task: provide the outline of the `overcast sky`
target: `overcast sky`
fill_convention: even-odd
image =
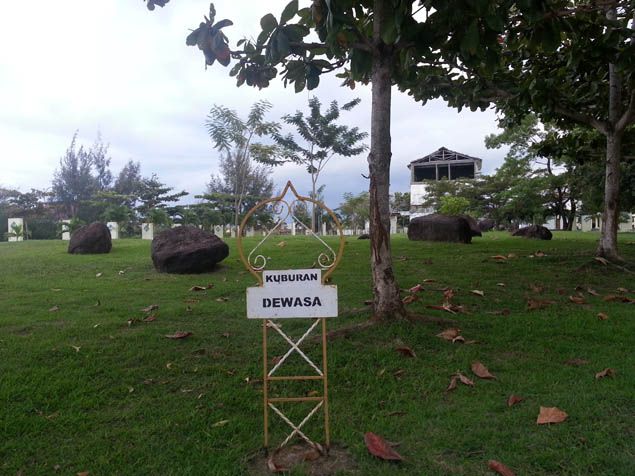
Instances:
[[[202,53],[184,42],[188,29],[196,27],[210,4],[204,0],[173,0],[164,8],[149,12],[141,0],[113,0],[96,2],[83,0],[33,0],[7,2],[0,16],[0,142],[0,186],[27,191],[32,187],[46,190],[75,131],[79,130],[79,142],[90,146],[99,131],[110,148],[111,166],[114,176],[129,159],[140,162],[144,177],[156,172],[162,181],[177,189],[185,189],[193,195],[202,193],[211,173],[217,173],[218,153],[213,149],[203,122],[214,103],[232,108],[244,117],[253,102],[264,98],[275,104],[268,118],[275,121],[285,114],[307,109],[308,94],[317,95],[324,105],[335,99],[341,104],[359,96],[363,101],[354,111],[342,113],[347,124],[370,131],[370,88],[358,87],[353,91],[339,86],[340,79],[324,76],[318,89],[297,94],[283,87],[276,79],[268,89],[236,88],[234,79],[228,76],[229,68],[215,66],[205,71]],[[392,111],[392,191],[409,191],[408,163],[443,146],[483,159],[483,173],[490,173],[502,163],[504,151],[485,149],[484,136],[497,131],[494,111],[458,113],[438,100],[423,106],[395,90]],[[269,11],[279,14],[288,0],[263,2],[216,0],[217,19],[231,18],[235,25],[225,29],[232,48],[240,38],[257,33],[259,18]],[[367,174],[366,156],[331,161],[319,181],[326,184],[327,204],[336,208],[344,191],[358,193],[369,186],[361,174]],[[310,190],[309,174],[300,167],[288,165],[275,169],[273,177],[278,188],[290,178],[302,194]]]

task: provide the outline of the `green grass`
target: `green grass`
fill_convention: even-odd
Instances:
[[[451,344],[435,336],[444,327],[437,324],[397,322],[363,330],[329,343],[329,372],[333,442],[350,450],[362,475],[488,475],[487,459],[499,459],[521,475],[635,475],[635,305],[602,300],[619,287],[635,290],[635,276],[592,260],[597,234],[556,233],[553,242],[528,241],[493,232],[467,246],[411,242],[400,236],[393,239],[396,275],[404,290],[426,279],[434,279],[408,308],[424,315],[454,319],[471,345]],[[109,255],[75,256],[66,254],[66,242],[0,243],[0,474],[89,474],[245,475],[248,460],[262,445],[262,390],[257,380],[261,375],[261,324],[245,318],[245,288],[255,283],[239,261],[234,240],[228,240],[232,253],[215,273],[185,276],[158,274],[152,268],[148,241],[116,240]],[[368,242],[349,238],[341,265],[332,278],[339,288],[341,318],[329,320],[330,329],[361,322],[370,316],[364,301],[371,298]],[[308,238],[288,237],[284,248],[271,246],[266,252],[275,268],[310,266],[315,259]],[[369,456],[362,439],[369,430],[395,442],[406,461],[396,465]],[[535,424],[540,406],[556,406],[570,414],[566,422],[548,427]],[[444,287],[455,289],[454,303],[465,306],[469,313],[453,315],[424,307],[441,303]],[[458,370],[478,381],[475,386],[444,392],[452,374]],[[472,361],[481,360],[498,378],[494,381],[478,380],[469,372]],[[620,235],[622,256],[635,263],[635,235]],[[543,310],[527,311],[528,296],[557,301]],[[601,296],[585,293],[586,305],[569,302],[577,287],[595,289]],[[156,322],[127,322],[145,317],[139,309],[158,303]],[[192,337],[174,342],[163,336],[180,330],[193,332]],[[616,377],[596,380],[593,374],[607,367],[616,369]],[[416,359],[403,357],[394,349],[404,344],[416,351]],[[299,337],[304,322],[285,322],[285,329]],[[508,409],[506,399],[512,392],[526,400]],[[272,419],[273,439],[283,437],[283,425]],[[489,257],[510,252],[517,256],[501,264]],[[191,285],[215,284],[205,293],[189,292]],[[571,358],[587,359],[588,364],[576,367],[563,364]],[[319,440],[320,427],[313,422],[305,429]],[[316,356],[318,345],[306,343],[301,347]],[[305,372],[296,355],[290,366],[301,373]],[[283,352],[283,345],[273,342],[272,356]],[[530,289],[532,284],[545,287],[540,295]],[[485,298],[469,293],[472,289],[484,290]],[[600,322],[596,313],[605,312],[610,318]],[[530,258],[539,249],[547,255]],[[494,314],[508,308],[509,315]]]

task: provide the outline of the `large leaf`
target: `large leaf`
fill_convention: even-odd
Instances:
[[[278,23],[276,19],[273,15],[274,14],[269,13],[261,18],[260,23],[263,32],[271,33],[278,25]]]
[[[288,3],[281,14],[280,23],[282,25],[286,23],[295,16],[298,11],[298,0],[293,0]]]
[[[373,455],[381,459],[396,461],[402,461],[403,457],[400,455],[380,436],[371,432],[367,432],[364,436],[364,441],[369,452]]]

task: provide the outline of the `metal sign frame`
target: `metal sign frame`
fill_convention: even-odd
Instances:
[[[312,323],[303,335],[296,340],[287,335],[273,319],[263,319],[262,328],[263,372],[263,407],[264,447],[267,452],[270,443],[269,437],[270,410],[274,413],[292,429],[291,433],[278,445],[278,449],[287,444],[296,435],[320,451],[328,450],[330,446],[330,426],[329,415],[326,318],[312,318]],[[237,245],[240,258],[246,268],[257,280],[260,286],[264,286],[262,272],[266,269],[269,259],[257,251],[289,218],[325,247],[319,254],[316,261],[317,266],[322,269],[321,284],[326,284],[339,263],[344,250],[345,240],[341,224],[333,211],[321,202],[298,194],[292,183],[289,180],[280,195],[260,202],[247,212],[241,223],[237,239]],[[299,202],[305,204],[309,203],[326,211],[331,219],[339,237],[339,245],[336,251],[311,229],[294,215],[295,205]],[[268,206],[272,206],[274,215],[278,217],[276,224],[246,256],[242,237],[248,221],[255,212]],[[322,395],[306,396],[270,397],[270,385],[276,382],[293,381],[311,381],[322,380]],[[273,375],[295,351],[316,373],[312,375]],[[277,332],[289,346],[288,350],[273,367],[269,369],[268,352],[269,328]],[[306,403],[311,402],[316,404],[298,425],[294,424],[276,405],[280,403]],[[314,362],[299,347],[319,325],[321,332],[321,367]],[[324,447],[310,439],[303,430],[304,425],[322,408],[324,427]],[[290,191],[292,201],[284,199]]]

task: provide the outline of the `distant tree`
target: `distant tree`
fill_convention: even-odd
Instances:
[[[498,148],[507,144],[510,148],[506,156],[510,160],[523,161],[527,162],[532,170],[524,179],[533,181],[534,188],[541,185],[545,188],[541,192],[544,198],[544,214],[562,218],[564,230],[571,230],[574,222],[578,204],[577,185],[574,181],[576,175],[574,169],[575,163],[569,157],[553,147],[548,147],[548,143],[552,143],[563,133],[553,123],[541,124],[537,116],[529,113],[518,122],[512,122],[502,119],[503,132],[486,136],[485,143],[487,148]],[[526,187],[527,183],[518,185]]]
[[[364,229],[366,221],[369,220],[370,210],[370,194],[367,192],[362,192],[356,195],[352,193],[348,192],[343,195],[343,201],[337,209],[342,219],[343,224],[354,229]]]
[[[113,190],[125,198],[126,205],[131,208],[135,206],[141,191],[143,179],[140,170],[141,169],[140,162],[134,162],[130,159],[120,171],[114,183]]]
[[[136,209],[143,219],[158,219],[163,220],[164,214],[166,218],[168,213],[164,210],[169,203],[175,202],[189,193],[185,191],[171,193],[174,189],[161,182],[155,173],[151,177],[142,179],[139,190],[139,204]],[[164,213],[154,212],[154,210],[163,210]],[[158,222],[152,221],[152,223],[160,223]]]
[[[309,101],[309,107],[310,113],[305,117],[304,112],[298,111],[292,115],[284,115],[282,120],[295,128],[301,139],[301,144],[291,133],[284,136],[278,133],[274,135],[276,142],[282,147],[284,159],[278,162],[290,162],[304,166],[311,177],[311,196],[316,196],[317,184],[320,175],[332,157],[350,157],[358,155],[367,150],[367,146],[360,142],[369,135],[364,132],[360,132],[358,128],[337,124],[341,111],[349,111],[361,102],[359,98],[353,100],[339,108],[337,101],[332,101],[327,111],[323,114],[321,110],[321,103],[318,98],[314,96]],[[311,215],[311,230],[316,231],[316,211],[313,205]]]
[[[233,217],[235,226],[239,226],[239,218],[244,207],[244,202],[248,195],[248,188],[253,182],[253,177],[258,176],[262,179],[266,169],[253,166],[252,159],[262,164],[276,164],[279,157],[279,147],[256,141],[256,138],[263,138],[272,137],[279,129],[279,123],[266,121],[265,116],[271,107],[270,103],[263,100],[253,104],[246,120],[241,119],[235,111],[222,106],[214,105],[210,111],[206,123],[208,131],[215,148],[223,154],[220,165],[222,178],[218,177],[212,179],[208,188],[210,192],[230,195],[233,202]]]
[[[73,218],[78,216],[82,205],[93,199],[96,193],[107,190],[112,180],[112,175],[109,170],[110,159],[107,155],[108,146],[104,145],[99,136],[91,148],[86,149],[82,146],[77,147],[77,131],[73,136],[71,143],[64,156],[60,159],[59,168],[55,171],[52,183],[52,195],[62,206],[68,216]],[[89,220],[95,219],[94,212],[85,207],[87,212],[83,218]]]
[[[466,214],[470,206],[470,203],[468,199],[464,197],[448,196],[442,196],[440,202],[439,212],[442,214],[449,215],[459,215]]]
[[[271,168],[267,166],[253,163],[247,155],[233,151],[224,154],[221,158],[220,163],[219,174],[212,176],[207,188],[206,194],[197,198],[202,198],[213,204],[215,208],[232,221],[237,226],[246,212],[260,201],[271,197],[274,185],[271,177]]]

